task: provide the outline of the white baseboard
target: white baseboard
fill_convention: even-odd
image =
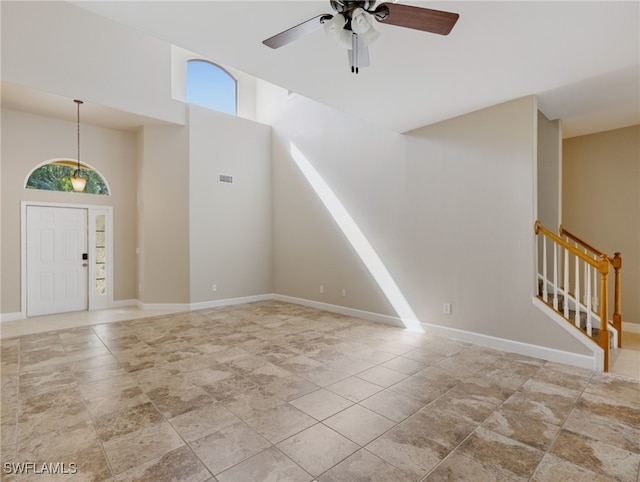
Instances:
[[[623,320],[622,325],[622,329],[623,333],[626,332],[631,333],[640,334],[640,324],[638,323],[624,322]]]
[[[113,301],[111,304],[110,308],[124,308],[132,306],[138,306],[138,300],[134,299],[130,299],[126,300],[121,300]]]
[[[21,312],[16,312],[14,313],[8,313],[0,314],[0,323],[4,322],[15,321],[19,320],[23,318]]]
[[[262,295],[255,295],[249,296],[202,302],[194,303],[190,304],[190,310],[196,310],[220,307],[225,306],[271,300],[275,299],[273,294],[264,294]]]
[[[420,324],[426,333],[439,335],[501,351],[510,352],[541,359],[588,369],[601,371],[603,367],[603,358],[602,349],[594,343],[589,348],[594,350],[593,355],[584,355],[516,341],[457,329],[443,326],[420,322]],[[281,295],[273,295],[273,299],[302,305],[377,322],[404,328],[402,320],[397,317],[379,314],[331,304]]]
[[[340,306],[317,301],[276,294],[271,295],[271,299],[306,306],[331,312],[382,323],[399,327],[405,327],[401,319],[397,317]]]
[[[136,302],[138,307],[143,310],[166,311],[191,311],[240,304],[274,299],[274,295],[270,294],[266,294],[262,295],[254,295],[250,296],[200,302],[192,303],[145,303],[138,301]]]

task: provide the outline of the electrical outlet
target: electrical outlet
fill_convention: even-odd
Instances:
[[[346,289],[342,289],[342,296],[345,297],[346,295]]]
[[[324,293],[324,285],[320,285],[319,290],[320,293]]]
[[[446,314],[451,314],[451,303],[444,303],[443,306],[443,313]]]
[[[213,292],[217,292],[217,284],[212,284],[212,290]]]

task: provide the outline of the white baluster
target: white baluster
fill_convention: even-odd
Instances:
[[[546,303],[548,302],[547,285],[547,241],[545,236],[543,234],[542,238],[543,248],[543,282],[542,293],[544,302]]]
[[[591,293],[591,270],[587,270],[587,278],[586,282],[587,290],[586,296],[587,300],[586,311],[587,309],[586,318],[586,330],[588,335],[592,337],[592,316]]]
[[[569,319],[569,251],[565,247],[564,252],[564,310],[564,314],[565,318]]]
[[[577,255],[575,258],[575,326],[580,327],[579,305],[580,303],[580,259]]]
[[[585,281],[589,279],[588,274],[589,269],[590,271],[590,266],[589,264],[585,262],[584,265],[584,275],[585,283],[588,284],[588,281]],[[583,301],[583,305],[587,305],[587,298],[586,300],[588,290],[586,286],[585,287],[585,293]],[[585,254],[588,254],[586,249],[584,250]]]
[[[595,266],[591,266],[593,284],[592,291],[593,296],[592,297],[593,311],[598,313],[599,308],[598,285],[597,274],[598,272]]]
[[[553,272],[553,306],[554,310],[558,311],[558,244],[554,242],[553,244],[554,250],[554,256],[553,263],[554,261]]]

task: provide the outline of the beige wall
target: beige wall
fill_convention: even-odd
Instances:
[[[190,295],[189,272],[189,180],[188,131],[187,127],[147,126],[142,131],[142,145],[138,185],[139,235],[138,242],[140,262],[139,285],[139,300],[146,304],[189,304]]]
[[[271,127],[190,104],[188,116],[189,124],[189,153],[190,285],[190,301],[194,303],[272,293],[271,172],[270,153]],[[219,173],[233,176],[234,184],[225,184],[218,181]],[[217,284],[217,292],[212,291],[212,284]]]
[[[537,167],[537,218],[547,228],[557,233],[560,224],[561,200],[561,183],[562,135],[560,121],[551,121],[538,110]]]
[[[302,175],[289,152],[290,141],[296,144],[338,197],[377,252],[420,321],[462,330],[584,354],[587,349],[532,305],[534,281],[534,218],[537,106],[533,96],[509,102],[417,130],[403,136],[380,129],[299,97],[289,99],[284,115],[274,124],[274,231],[275,283],[277,293],[379,313],[396,314]],[[452,303],[452,315],[443,315],[443,302]],[[325,284],[325,293],[319,293],[318,285]],[[343,287],[347,290],[346,298],[338,294]]]
[[[90,104],[96,104],[171,122],[184,123],[184,103],[173,100],[171,94],[171,46],[167,43],[91,13],[68,2],[54,1],[31,2],[3,1],[0,5],[1,13],[2,80],[70,98],[79,98]]]
[[[565,139],[563,145],[563,225],[572,232],[599,249],[608,253],[621,252],[623,257],[622,281],[623,295],[622,315],[623,322],[640,323],[640,125],[596,134]]]
[[[2,285],[0,313],[20,313],[21,259],[20,221],[21,202],[26,201],[113,206],[114,228],[114,297],[115,301],[136,299],[135,236],[136,217],[135,202],[136,164],[136,134],[134,133],[83,125],[81,133],[82,148],[81,153],[82,160],[99,170],[107,180],[111,189],[111,196],[55,192],[24,189],[24,184],[29,173],[37,165],[52,158],[77,158],[76,124],[2,109],[2,132],[1,169],[2,197],[1,201],[2,231],[1,271]]]

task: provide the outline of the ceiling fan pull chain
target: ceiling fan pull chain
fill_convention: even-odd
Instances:
[[[352,52],[353,50],[352,59],[352,73],[358,74],[359,72],[359,65],[358,61],[359,57],[358,44],[358,38],[357,34],[353,33],[352,34]]]

